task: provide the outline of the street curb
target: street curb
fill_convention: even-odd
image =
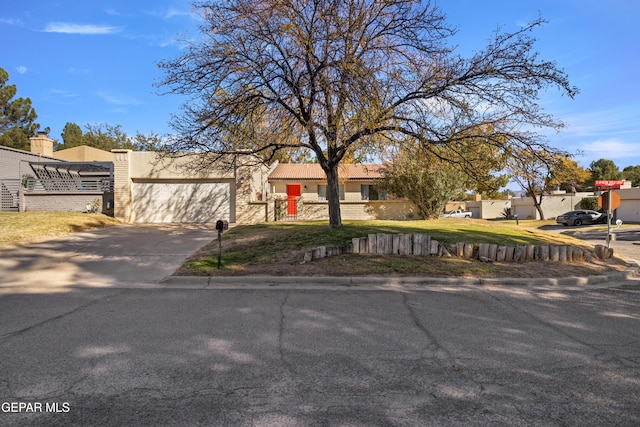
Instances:
[[[369,286],[390,288],[408,286],[428,286],[441,285],[474,286],[497,285],[522,286],[584,286],[595,285],[613,281],[621,281],[634,279],[640,277],[640,267],[634,267],[623,271],[609,274],[581,277],[543,278],[446,278],[391,276],[382,277],[378,276],[269,276],[265,275],[245,276],[170,276],[160,281],[159,285],[168,288],[200,288],[204,289],[235,288],[245,288],[258,286],[262,288],[276,288],[284,286],[298,286],[302,287],[317,286],[325,287],[346,288]]]

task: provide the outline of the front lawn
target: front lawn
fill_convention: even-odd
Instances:
[[[534,271],[527,272],[519,263],[485,264],[473,260],[449,259],[433,257],[386,255],[343,255],[302,264],[303,253],[310,248],[323,245],[346,245],[355,237],[363,237],[375,233],[424,233],[441,242],[495,243],[502,245],[534,244],[570,244],[583,247],[584,242],[567,236],[543,231],[537,228],[549,222],[531,221],[520,221],[519,226],[512,221],[491,221],[471,219],[440,219],[428,221],[345,221],[342,228],[334,229],[329,228],[326,221],[300,222],[281,222],[235,227],[223,234],[222,269],[217,269],[218,240],[206,246],[193,256],[177,271],[175,275],[235,275],[258,274],[285,275],[325,275],[402,274],[463,277],[498,277],[502,274],[521,277],[535,277]],[[587,273],[595,274],[594,266],[586,264],[561,264],[561,273],[552,274],[573,275]],[[544,264],[532,263],[530,267]],[[545,273],[551,272],[547,265]]]
[[[24,212],[20,213],[8,212],[1,212],[0,217],[0,248],[29,243],[78,232],[120,224],[120,221],[108,216],[98,213],[62,212]]]

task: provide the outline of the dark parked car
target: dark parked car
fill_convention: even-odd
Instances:
[[[557,216],[556,223],[566,225],[564,226],[571,225],[579,226],[583,224],[602,224],[606,223],[606,215],[595,211],[589,210],[578,210],[574,211],[567,212],[561,215]]]

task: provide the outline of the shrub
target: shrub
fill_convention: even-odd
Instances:
[[[601,209],[598,205],[598,198],[596,197],[586,197],[581,200],[580,204],[580,208],[583,209],[590,210],[594,210],[599,212],[602,210]]]

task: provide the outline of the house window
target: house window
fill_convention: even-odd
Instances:
[[[325,185],[318,185],[318,200],[321,201],[327,201],[327,186]],[[344,185],[339,185],[339,196],[340,200],[345,200],[345,194]]]
[[[377,188],[376,186],[367,184],[361,184],[361,200],[387,200],[387,193]]]

